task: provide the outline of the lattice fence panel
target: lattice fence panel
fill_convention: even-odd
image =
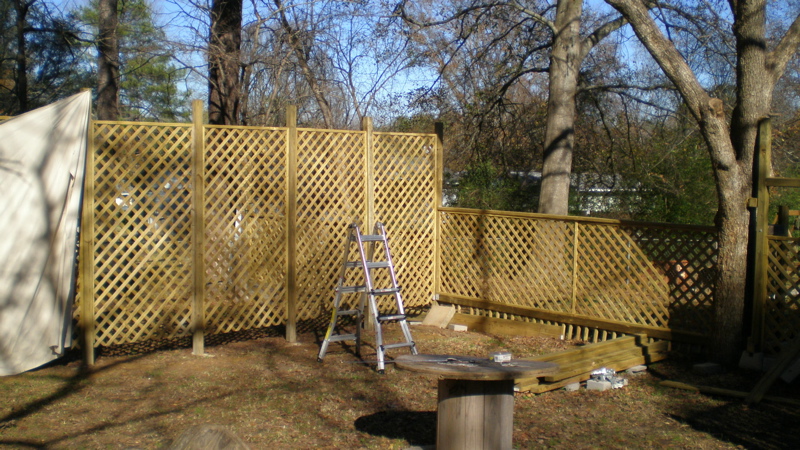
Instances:
[[[286,260],[286,130],[276,129],[233,127],[206,127],[205,184],[205,260],[206,272],[205,327],[208,332],[231,332],[283,323],[286,317],[285,296]]]
[[[712,322],[715,282],[716,261],[718,250],[718,244],[715,231],[709,227],[680,227],[670,228],[650,226],[646,227],[622,227],[653,264],[658,273],[666,280],[670,296],[670,315],[669,324],[670,328],[689,331],[710,330]]]
[[[352,222],[366,223],[366,216],[364,132],[298,129],[297,232],[297,259],[298,319],[314,319],[329,310],[342,260],[343,247],[349,226]]]
[[[779,353],[783,345],[793,340],[797,335],[800,329],[800,259],[800,239],[770,236],[767,275],[767,296],[764,311],[764,351],[773,354]]]
[[[572,226],[563,222],[477,214],[442,212],[441,265],[441,292],[517,305],[565,312],[569,312],[572,264]]]
[[[576,313],[587,316],[653,326],[668,327],[670,298],[667,282],[627,231],[619,227],[605,224],[580,224],[578,255],[579,275],[576,288]]]
[[[93,132],[95,154],[93,171],[95,176],[94,247],[95,260],[94,301],[97,345],[115,345],[156,338],[174,338],[188,333],[191,311],[192,262],[191,215],[191,127],[186,125],[142,124],[95,122]]]
[[[715,234],[710,228],[633,225],[574,220],[566,221],[524,215],[471,212],[443,209],[441,214],[441,293],[467,297],[633,324],[696,331],[709,329],[714,288],[712,280],[716,262],[717,246]]]
[[[395,269],[405,305],[410,308],[429,305],[434,293],[434,228],[436,217],[436,181],[435,136],[382,133],[376,133],[374,137],[373,166],[375,221],[383,222],[386,228]],[[375,286],[390,286],[386,271],[376,271],[376,275],[383,275],[384,279],[377,278]],[[388,295],[378,299],[387,305],[394,302]],[[390,307],[381,305],[381,309]]]

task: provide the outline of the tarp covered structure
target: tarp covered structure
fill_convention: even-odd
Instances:
[[[15,374],[38,367],[62,355],[65,348],[72,345],[72,299],[74,295],[78,232],[91,103],[90,91],[86,91],[69,98],[0,123],[0,375]]]

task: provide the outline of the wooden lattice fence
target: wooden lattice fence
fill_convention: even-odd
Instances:
[[[767,266],[767,277],[765,306],[763,310],[763,345],[762,350],[767,353],[775,354],[779,353],[783,346],[797,338],[800,333],[800,239],[774,236],[768,236],[768,242],[769,248]]]
[[[440,138],[435,134],[374,133],[368,119],[362,131],[319,130],[296,128],[291,109],[287,128],[228,127],[201,124],[202,110],[195,105],[195,124],[128,123],[97,121],[92,123],[92,142],[88,158],[81,249],[81,278],[78,313],[88,348],[194,335],[196,348],[204,333],[223,333],[284,324],[291,340],[298,321],[327,316],[348,225],[356,222],[369,229],[377,220],[384,223],[389,234],[399,279],[403,281],[403,296],[409,308],[427,305],[433,297],[435,222],[440,168]]]
[[[655,336],[697,338],[698,331],[707,332],[710,326],[714,293],[713,276],[717,245],[713,228],[630,223],[600,219],[555,217],[532,214],[440,208],[441,234],[441,271],[438,294],[445,301],[490,310],[518,312],[556,322],[588,324],[614,331],[643,331]]]
[[[798,259],[800,252],[800,239],[792,238],[787,222],[783,228],[784,237],[770,235],[770,213],[771,189],[784,188],[800,189],[800,178],[785,178],[772,176],[772,130],[770,118],[764,118],[759,123],[754,166],[754,184],[756,197],[751,199],[748,206],[755,208],[755,227],[751,229],[752,247],[752,279],[750,296],[752,300],[750,320],[751,326],[747,349],[751,353],[776,354],[800,334],[800,269]]]

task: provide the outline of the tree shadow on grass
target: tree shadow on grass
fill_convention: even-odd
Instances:
[[[733,401],[712,409],[685,410],[670,415],[673,419],[686,424],[695,429],[706,432],[728,442],[748,448],[778,449],[785,448],[800,448],[800,434],[797,427],[800,422],[800,410],[797,406],[785,405],[763,402],[757,405],[749,407],[737,401]]]
[[[404,439],[411,445],[421,446],[436,444],[436,432],[437,416],[435,411],[382,411],[370,415],[359,417],[355,422],[356,429],[362,432],[377,436],[381,436],[393,439]]]

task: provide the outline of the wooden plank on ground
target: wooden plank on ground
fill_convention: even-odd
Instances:
[[[473,315],[459,314],[455,314],[451,321],[453,323],[465,325],[471,330],[489,334],[502,335],[527,336],[543,336],[563,338],[562,331],[560,326],[493,318]]]
[[[519,392],[527,392],[537,394],[561,388],[573,383],[578,383],[589,379],[591,375],[582,375],[562,380],[552,383],[540,383],[537,378],[533,378],[517,380],[516,379],[515,390]]]
[[[793,363],[800,353],[800,336],[795,341],[781,351],[777,360],[769,370],[759,381],[754,388],[745,399],[747,404],[754,404],[760,401],[777,378]]]
[[[738,391],[727,389],[708,386],[697,386],[669,380],[666,380],[659,383],[661,385],[667,387],[698,392],[711,395],[727,396],[737,398],[745,399],[749,394],[748,392]],[[772,396],[764,396],[763,399],[774,402],[787,404],[791,405],[800,406],[800,401],[791,398]]]
[[[665,359],[669,350],[669,342],[665,341],[646,343],[646,336],[627,336],[603,342],[587,345],[580,348],[524,359],[553,362],[559,364],[560,368],[559,373],[542,377],[516,380],[516,387],[517,391],[539,393],[560,388],[572,383],[585,381],[591,378],[591,372],[602,367],[606,367],[617,371],[621,371],[637,365],[647,364]]]
[[[608,367],[620,361],[625,361],[638,358],[643,358],[643,353],[641,348],[630,348],[611,353],[592,357],[572,362],[568,364],[559,365],[560,369],[556,374],[546,376],[542,379],[547,382],[553,382],[579,375],[582,373],[589,372],[596,370],[602,367]]]
[[[561,388],[570,384],[585,381],[591,379],[591,370],[575,376],[552,382],[545,382],[537,378],[520,379],[516,381],[515,387],[518,392],[522,392],[541,393]],[[643,356],[602,366],[619,372],[638,365],[647,364],[665,359],[668,355],[665,353],[655,353],[648,357]]]
[[[590,355],[602,354],[604,352],[609,352],[634,346],[639,338],[635,336],[625,336],[619,338],[597,343],[584,345],[579,347],[559,352],[525,358],[524,359],[539,361],[560,362],[579,360]]]
[[[429,311],[423,320],[422,325],[434,326],[440,328],[446,328],[455,314],[455,307],[451,305],[446,306],[437,304],[433,304]]]

